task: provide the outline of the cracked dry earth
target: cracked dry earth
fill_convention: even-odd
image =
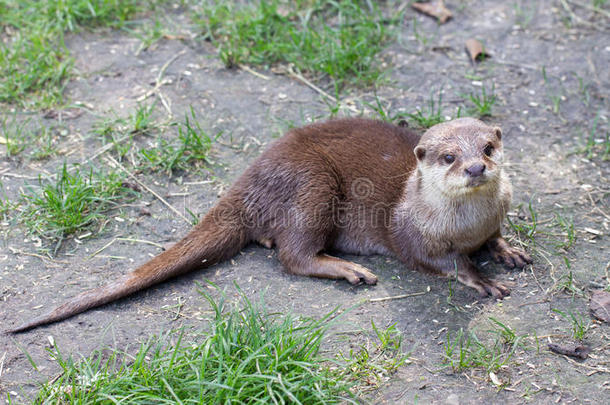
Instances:
[[[14,403],[30,403],[39,382],[60,372],[46,351],[51,335],[64,354],[87,355],[100,346],[133,347],[150,335],[183,325],[203,326],[211,310],[197,291],[197,283],[212,282],[237,299],[234,282],[252,299],[263,291],[269,311],[320,317],[338,306],[348,308],[366,299],[425,292],[419,296],[362,304],[345,315],[340,339],[331,334],[326,341],[324,351],[344,350],[369,338],[371,321],[384,328],[396,322],[411,360],[365,399],[374,403],[608,403],[610,399],[610,328],[590,318],[587,299],[593,290],[608,286],[610,168],[599,152],[590,157],[580,152],[595,124],[594,142],[607,137],[610,50],[606,18],[582,13],[593,25],[567,27],[559,1],[533,2],[533,18],[522,25],[512,2],[468,1],[453,6],[454,18],[443,25],[408,9],[397,40],[382,55],[390,80],[375,92],[391,112],[412,112],[443,89],[443,110],[451,117],[464,102],[461,96],[493,83],[498,100],[488,121],[500,125],[504,131],[506,166],[515,190],[510,218],[515,223],[533,223],[529,205],[537,215],[538,231],[536,247],[506,227],[505,232],[513,241],[526,243],[536,262],[524,271],[506,271],[483,254],[477,259],[484,273],[511,285],[512,295],[501,302],[479,298],[472,289],[406,269],[394,259],[383,257],[348,257],[374,271],[380,279],[376,286],[352,286],[345,282],[302,278],[283,273],[274,251],[252,245],[228,262],[193,273],[59,323],[14,336],[0,335],[0,399],[10,392]],[[205,213],[221,193],[267,145],[291,124],[298,125],[327,116],[328,108],[318,92],[291,77],[256,68],[260,74],[224,68],[210,43],[166,39],[136,55],[140,41],[123,32],[107,31],[72,35],[66,42],[76,60],[78,75],[67,85],[66,96],[73,103],[80,103],[82,115],[61,122],[66,131],[59,146],[64,154],[43,162],[1,158],[0,177],[9,198],[17,199],[21,188],[66,162],[83,162],[103,145],[91,132],[94,124],[112,112],[125,117],[136,108],[138,98],[150,91],[167,61],[162,84],[145,102],[156,100],[155,116],[161,120],[171,112],[178,120],[192,107],[204,129],[224,133],[213,148],[211,172],[184,173],[170,178],[161,174],[141,173],[137,176],[181,212]],[[0,323],[4,330],[80,292],[113,279],[160,252],[157,246],[118,238],[170,244],[186,233],[190,226],[145,191],[139,200],[109,215],[104,231],[89,238],[69,238],[54,258],[38,254],[39,242],[10,220],[2,223],[3,247],[0,256]],[[494,374],[501,390],[484,370],[454,371],[441,367],[447,334],[463,329],[478,330],[481,338],[490,336],[490,316],[511,327],[525,342],[508,364]],[[584,341],[592,350],[587,360],[575,360],[549,352],[546,343],[570,340],[572,324],[552,309],[581,313],[591,324]],[[465,39],[484,38],[492,57],[472,67],[463,49]],[[567,239],[567,231],[556,224],[556,214],[573,221],[575,242],[567,251],[553,247],[553,241]],[[372,91],[351,89],[344,104],[358,108],[375,99]],[[569,273],[582,294],[573,294],[561,288]],[[41,125],[54,126],[61,117],[49,119],[27,113]],[[414,20],[420,33],[428,38],[426,45],[414,35]],[[560,97],[558,114],[553,111],[553,96]],[[38,364],[38,371],[31,366],[25,352]],[[179,14],[173,16],[178,24],[187,18]],[[95,164],[106,165],[103,155]],[[151,216],[140,215],[144,206]],[[375,115],[364,107],[365,115]]]

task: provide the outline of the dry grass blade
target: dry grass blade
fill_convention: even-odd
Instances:
[[[134,175],[113,158],[111,156],[107,156],[106,158],[112,166],[121,170],[127,174],[131,178],[150,193],[154,196],[188,224],[191,225],[193,224],[187,218],[174,207],[170,204],[157,193],[141,181]]]

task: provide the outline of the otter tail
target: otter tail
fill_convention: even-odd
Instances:
[[[126,275],[111,283],[82,293],[51,311],[33,319],[14,329],[7,331],[7,333],[16,333],[28,330],[38,326],[60,321],[90,309],[116,300],[171,278],[199,268],[204,268],[234,256],[248,241],[246,228],[240,220],[239,215],[235,215],[235,207],[224,212],[217,205],[181,240],[166,251]]]

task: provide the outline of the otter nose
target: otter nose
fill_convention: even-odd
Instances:
[[[471,166],[466,169],[465,170],[468,176],[473,177],[477,177],[482,175],[485,170],[486,166],[484,164],[478,163]]]

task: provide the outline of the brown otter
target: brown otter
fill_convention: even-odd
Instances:
[[[186,236],[172,247],[130,273],[107,285],[82,293],[57,308],[10,331],[17,332],[64,319],[86,310],[115,300],[175,276],[230,258],[249,242],[256,241],[268,247],[277,246],[279,259],[287,271],[293,274],[347,280],[352,284],[377,282],[377,277],[364,266],[327,254],[332,250],[358,254],[383,254],[396,256],[410,268],[456,278],[461,282],[478,290],[480,294],[501,298],[510,293],[504,285],[481,276],[468,256],[485,244],[495,259],[510,267],[522,267],[532,259],[524,252],[511,246],[501,237],[500,228],[511,198],[511,186],[501,167],[502,157],[501,131],[472,118],[463,118],[433,126],[421,138],[408,129],[377,121],[362,119],[340,119],[292,130],[278,140],[255,161],[220,200]]]

